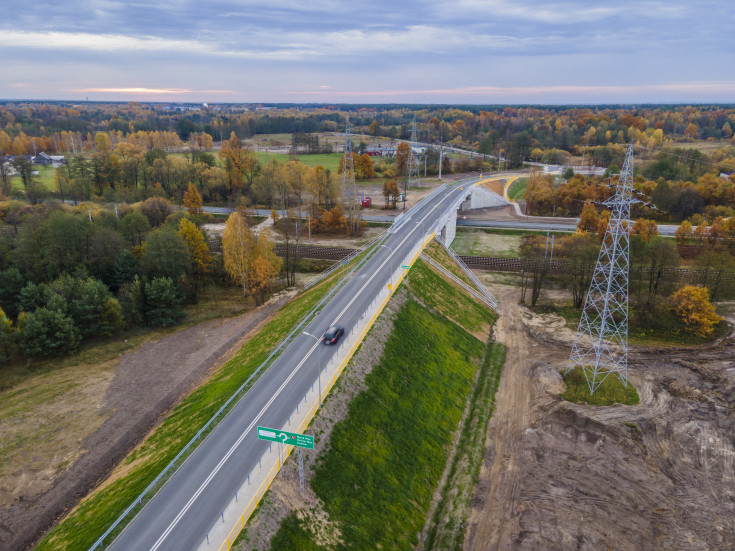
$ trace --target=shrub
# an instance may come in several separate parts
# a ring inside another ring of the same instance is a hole
[[[146,285],[144,290],[145,296],[146,322],[152,326],[166,326],[175,324],[183,318],[184,314],[179,307],[181,303],[181,299],[179,296],[175,285],[171,278],[156,278]]]
[[[81,337],[71,318],[61,313],[43,308],[38,308],[32,313],[26,313],[20,322],[21,330],[21,340],[23,351],[30,357],[49,357],[72,352],[78,348]]]

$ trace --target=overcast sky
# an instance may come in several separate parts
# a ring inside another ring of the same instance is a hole
[[[556,2],[533,0],[378,0],[342,2],[334,0],[214,0],[80,1],[37,0],[22,5],[11,0],[0,0],[0,99],[64,99],[229,102],[464,103],[735,102],[735,5],[732,0],[615,0],[575,0]]]

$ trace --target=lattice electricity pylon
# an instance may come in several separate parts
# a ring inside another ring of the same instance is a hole
[[[341,189],[343,206],[347,214],[347,218],[350,234],[355,236],[359,232],[360,222],[360,213],[361,205],[357,193],[355,177],[354,162],[351,139],[349,117],[346,122],[345,133],[345,140],[344,153],[342,167],[342,182]]]
[[[411,135],[409,156],[408,163],[408,187],[420,187],[421,184],[420,179],[420,162],[419,157],[414,150],[417,145],[417,133],[415,115],[414,116]]]
[[[570,356],[568,371],[577,368],[583,369],[591,395],[612,372],[627,387],[628,344],[629,239],[628,227],[631,205],[641,201],[633,198],[633,145],[629,145],[623,169],[616,187],[615,195],[603,203],[612,211],[603,241]]]

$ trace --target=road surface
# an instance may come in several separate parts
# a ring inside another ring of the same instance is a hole
[[[373,299],[385,286],[391,273],[418,242],[422,240],[435,220],[461,192],[458,186],[445,188],[430,200],[409,211],[395,232],[335,296],[260,378],[251,389],[119,536],[109,548],[118,551],[195,550],[203,541],[206,534],[268,447],[268,443],[256,438],[256,425],[279,428],[285,425],[295,406],[313,385],[318,385],[319,366],[325,365],[336,349],[316,342],[330,325],[339,324],[349,333]]]

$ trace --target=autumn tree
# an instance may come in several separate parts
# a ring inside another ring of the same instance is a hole
[[[262,299],[272,279],[280,269],[282,262],[275,254],[273,250],[273,244],[265,231],[257,238],[249,228],[246,222],[238,212],[233,212],[227,220],[223,237],[223,253],[225,270],[238,284],[242,288],[244,296],[253,295]]]
[[[599,243],[594,235],[588,235],[584,233],[576,233],[561,240],[559,254],[568,264],[564,274],[566,280],[571,288],[574,307],[579,310],[582,306],[585,296],[591,282],[600,248]]]
[[[398,198],[399,192],[398,186],[396,180],[390,180],[383,183],[383,193],[385,200],[385,209],[389,208],[396,209],[396,203]]]
[[[407,189],[408,175],[408,164],[411,152],[410,146],[404,141],[399,143],[396,150],[396,165],[398,174],[404,176],[404,193]]]
[[[693,234],[692,224],[688,221],[685,220],[680,224],[675,233],[675,238],[678,243],[684,243],[691,239]]]
[[[632,235],[638,235],[644,242],[649,243],[650,238],[658,235],[658,227],[654,220],[647,220],[642,218],[638,218],[632,227],[630,233]]]
[[[703,287],[687,285],[680,289],[672,295],[671,300],[674,312],[684,327],[685,331],[699,337],[704,337],[712,333],[716,324],[720,322],[723,318],[716,314],[714,307],[710,301],[707,289]]]
[[[200,280],[209,272],[212,260],[206,241],[200,229],[190,220],[186,218],[182,218],[179,223],[179,228],[178,233],[188,248],[192,259],[197,276]]]
[[[599,226],[600,218],[594,206],[591,202],[587,201],[583,207],[577,227],[577,231],[592,234],[596,233]]]
[[[248,184],[252,186],[253,181],[259,172],[259,164],[253,152],[249,149],[243,148],[240,140],[232,131],[230,139],[222,142],[222,146],[218,154],[224,165],[228,173],[232,191],[242,188],[243,182],[243,177],[247,180]]]
[[[183,206],[187,209],[190,214],[196,214],[201,212],[202,206],[202,198],[194,184],[190,183],[186,192],[183,198]]]

